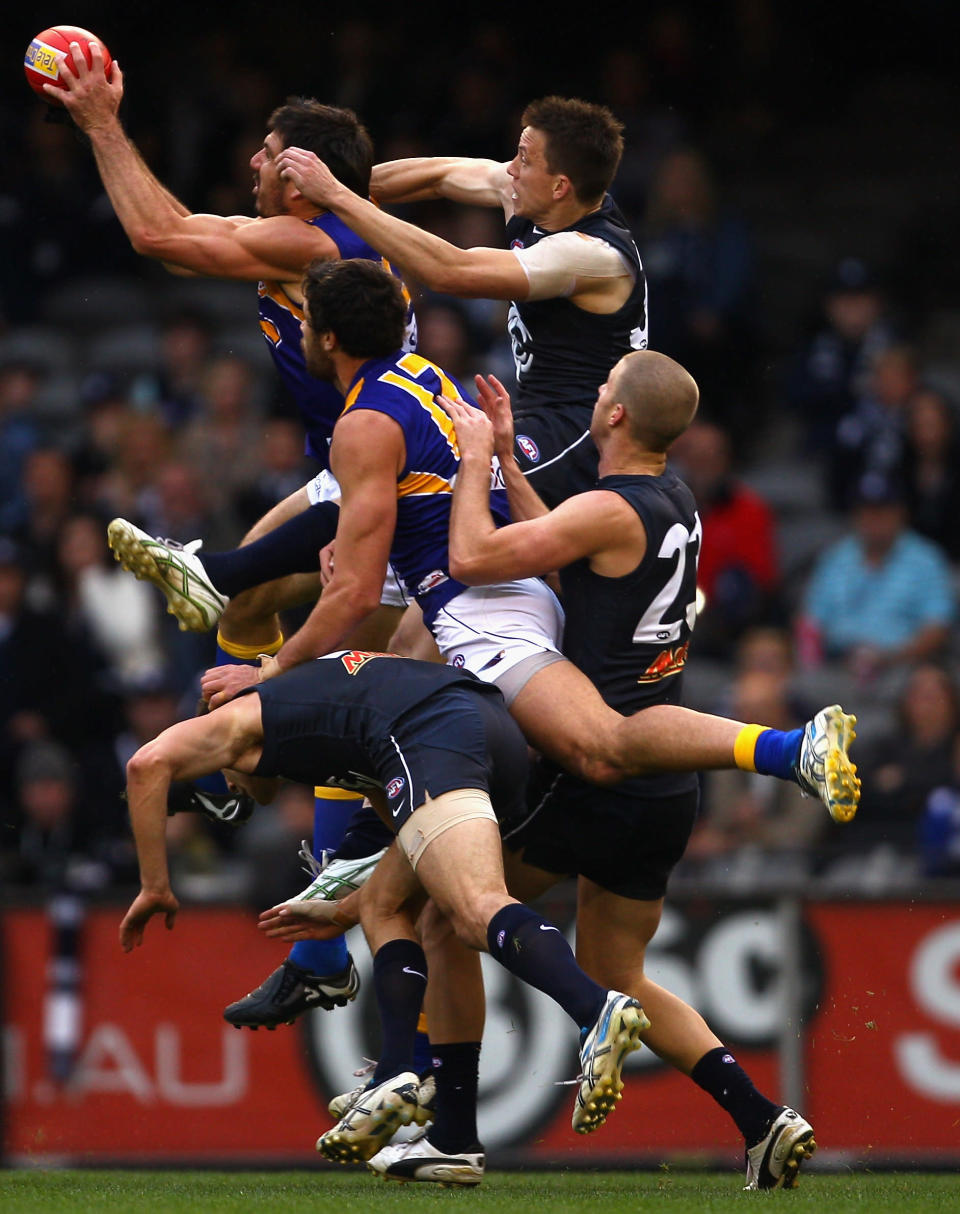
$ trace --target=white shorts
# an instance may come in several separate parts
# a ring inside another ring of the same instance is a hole
[[[328,469],[323,469],[305,487],[310,505],[314,505],[328,501],[339,503],[341,495],[339,484]],[[403,608],[409,606],[412,598],[399,578],[391,563],[388,568],[381,596],[381,605]]]
[[[562,608],[555,594],[539,579],[530,578],[491,586],[467,588],[437,613],[431,628],[443,660],[456,667],[467,669],[481,679],[500,686],[509,704],[520,689],[506,675],[521,663],[526,663],[527,679],[544,665],[563,659],[560,651],[564,620]]]
[[[314,505],[327,501],[333,501],[339,503],[341,496],[340,486],[329,470],[324,469],[308,482],[305,487],[310,505]]]

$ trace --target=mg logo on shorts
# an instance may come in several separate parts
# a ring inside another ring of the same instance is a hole
[[[388,798],[392,799],[398,796],[405,786],[405,781],[403,777],[396,777],[389,782],[385,790]]]
[[[533,463],[538,462],[540,458],[540,452],[538,446],[534,440],[528,436],[524,435],[516,435],[516,444],[524,456]]]

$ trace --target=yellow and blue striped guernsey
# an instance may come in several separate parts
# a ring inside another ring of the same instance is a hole
[[[438,393],[475,404],[459,383],[421,355],[399,352],[389,358],[366,361],[359,369],[346,394],[342,413],[363,409],[380,412],[394,419],[404,433],[406,459],[397,479],[398,512],[390,559],[405,584],[421,605],[426,623],[465,587],[448,576],[448,534],[452,492],[460,458],[453,423],[434,399]],[[497,472],[491,481],[491,509],[498,526],[509,521],[505,490]]]

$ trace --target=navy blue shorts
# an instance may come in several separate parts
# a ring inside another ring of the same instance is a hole
[[[514,451],[518,464],[539,496],[552,508],[572,495],[595,488],[598,477],[598,452],[589,434],[593,406],[573,406],[565,405],[517,412],[514,417]]]
[[[449,791],[472,788],[487,791],[498,819],[515,817],[522,812],[529,766],[526,741],[499,696],[473,694],[456,686],[432,697],[397,720],[390,736],[381,742],[375,760],[382,777],[394,832],[399,830],[415,810],[425,803],[427,794],[434,799]]]
[[[525,818],[518,823],[503,824],[504,846],[531,865],[554,874],[583,875],[610,893],[637,900],[655,900],[664,896],[670,872],[683,855],[698,811],[699,788],[671,795],[642,796],[632,781],[613,788],[601,788],[581,781],[546,764],[533,780]]]

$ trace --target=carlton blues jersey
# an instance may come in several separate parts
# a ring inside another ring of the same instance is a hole
[[[328,448],[334,424],[343,407],[343,397],[332,384],[313,377],[307,371],[302,351],[300,326],[303,319],[303,307],[291,299],[280,282],[261,281],[258,285],[260,326],[282,380],[299,408],[306,431],[306,452],[325,467],[329,466]],[[324,213],[306,221],[328,235],[338,248],[342,259],[371,259],[394,273],[390,264],[332,213]],[[413,350],[416,346],[416,324],[408,291],[403,288],[408,307],[404,349]]]
[[[448,567],[448,534],[453,487],[459,464],[459,452],[454,425],[434,398],[439,393],[474,404],[459,384],[421,355],[398,352],[395,356],[363,363],[347,392],[343,412],[366,408],[386,414],[399,424],[404,434],[406,459],[397,481],[398,510],[390,561],[411,594],[418,599],[428,626],[438,611],[465,587],[450,577]],[[510,520],[499,466],[495,463],[491,483],[491,511],[498,526]]]
[[[513,346],[518,388],[514,406],[519,413],[541,406],[594,405],[599,386],[605,381],[611,368],[624,354],[647,346],[647,284],[637,248],[623,217],[610,195],[606,195],[600,209],[584,217],[563,231],[581,232],[603,240],[621,253],[634,268],[636,277],[631,293],[620,309],[610,314],[590,313],[563,297],[537,301],[512,301],[507,326]],[[507,223],[506,236],[511,248],[530,248],[548,234],[528,220],[515,216]]]
[[[589,677],[609,705],[626,716],[654,704],[681,704],[682,676],[695,619],[697,567],[702,531],[692,492],[669,468],[661,476],[619,475],[601,478],[596,488],[620,494],[640,516],[648,536],[645,556],[633,571],[621,577],[603,577],[590,570],[589,559],[583,559],[560,571],[565,616],[563,653]],[[683,791],[682,782],[696,783],[693,775],[644,777],[644,787],[649,791]]]
[[[378,653],[352,650],[334,653],[311,661],[246,690],[260,696],[264,736],[262,755],[255,774],[282,777],[311,785],[331,783],[359,791],[378,784],[384,743],[404,715],[440,692],[462,686],[481,695],[500,694],[494,686],[482,682],[468,672],[448,666]]]

